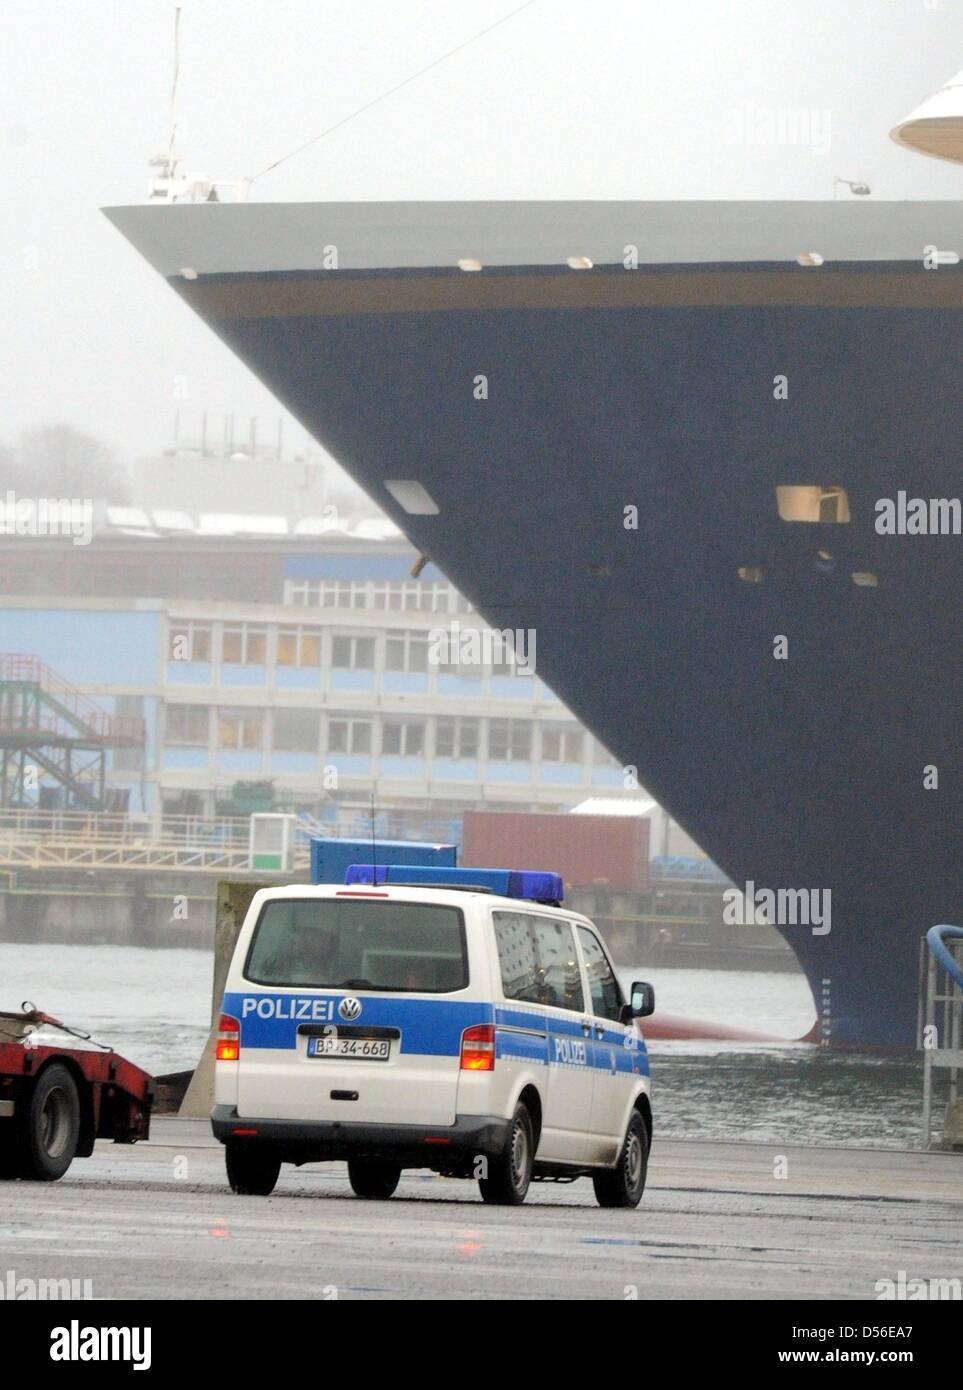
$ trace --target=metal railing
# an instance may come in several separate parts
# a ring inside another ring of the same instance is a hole
[[[13,869],[73,868],[96,869],[188,870],[246,872],[250,864],[250,819],[246,816],[205,819],[193,816],[165,816],[156,821],[135,813],[88,812],[12,808],[0,810],[0,866]],[[306,869],[310,860],[308,836],[296,836],[294,869]]]
[[[87,737],[103,744],[143,745],[145,738],[145,722],[142,718],[119,716],[108,713],[36,656],[20,653],[0,653],[0,733],[42,736],[46,734],[61,737]],[[43,705],[26,697],[24,687],[33,687],[45,697]],[[3,684],[13,688],[3,692]]]
[[[186,869],[246,871],[250,863],[250,816],[208,817],[187,815],[164,815],[155,819],[144,813],[18,808],[0,808],[0,864],[3,868]],[[323,822],[308,816],[296,818],[293,828],[293,869],[299,872],[309,867],[311,839],[318,836],[365,839],[371,837],[371,820],[351,810]],[[378,839],[423,839],[433,842],[460,842],[460,824],[452,821],[422,821],[416,826],[390,815],[376,815],[375,832]]]
[[[921,944],[918,1043],[923,1052],[923,1096],[922,1135],[924,1148],[945,1145],[947,1141],[947,1118],[954,1114],[961,1100],[961,1075],[963,1071],[963,928],[939,924],[930,929]],[[943,1132],[934,1137],[933,1124],[940,1100],[945,1101]],[[963,1136],[963,1122],[950,1120],[955,1132],[957,1123]]]

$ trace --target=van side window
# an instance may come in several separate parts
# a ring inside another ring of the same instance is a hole
[[[622,1004],[621,992],[614,973],[597,937],[585,927],[579,926],[578,930],[585,961],[592,1002],[592,1011],[595,1016],[618,1021]]]
[[[532,914],[495,911],[493,915],[503,988],[506,998],[579,1011],[584,1010],[583,993],[571,924]]]
[[[581,1012],[584,1008],[583,992],[573,933],[570,924],[545,917],[535,917],[534,930],[540,982],[543,994],[542,1003]]]
[[[506,999],[539,1003],[538,964],[536,957],[532,919],[524,914],[507,912],[494,912],[493,916],[503,989]]]

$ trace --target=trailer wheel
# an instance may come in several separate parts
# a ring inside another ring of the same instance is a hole
[[[23,1177],[41,1181],[55,1181],[65,1174],[76,1154],[80,1130],[80,1100],[76,1083],[70,1071],[63,1065],[55,1063],[42,1072],[33,1088],[25,1118],[25,1131],[22,1137],[20,1172]]]
[[[280,1159],[263,1143],[240,1140],[228,1140],[225,1145],[225,1157],[228,1182],[236,1194],[270,1196],[276,1185],[280,1170]]]

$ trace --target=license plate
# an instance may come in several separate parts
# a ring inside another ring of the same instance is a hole
[[[390,1056],[390,1038],[343,1037],[331,1036],[313,1036],[308,1038],[307,1056],[313,1057],[347,1059],[374,1061],[388,1061]]]

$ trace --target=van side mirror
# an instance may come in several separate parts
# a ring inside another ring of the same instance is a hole
[[[651,1016],[655,1009],[655,994],[654,987],[646,982],[637,981],[632,983],[630,998],[629,1010],[632,1018]]]

